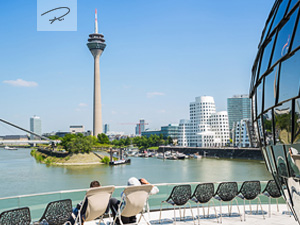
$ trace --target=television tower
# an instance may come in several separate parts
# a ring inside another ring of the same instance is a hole
[[[103,133],[102,120],[102,115],[101,96],[100,75],[100,57],[106,46],[104,38],[104,35],[98,33],[97,8],[96,10],[95,8],[95,29],[94,33],[89,35],[89,37],[87,45],[92,54],[94,58],[94,100],[93,109],[94,107],[93,116],[93,135],[97,137],[98,134]]]

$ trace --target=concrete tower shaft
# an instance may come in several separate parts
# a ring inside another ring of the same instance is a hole
[[[95,11],[95,33],[89,35],[89,37],[87,45],[92,54],[94,58],[94,103],[93,108],[94,106],[93,115],[93,135],[96,136],[101,133],[103,133],[102,120],[102,116],[101,95],[100,74],[100,57],[106,46],[105,42],[104,37],[102,34],[98,34],[98,32],[97,11]]]

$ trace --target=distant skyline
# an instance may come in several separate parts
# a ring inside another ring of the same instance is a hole
[[[84,125],[87,130],[92,130],[93,104],[93,62],[92,57],[86,45],[88,36],[94,29],[94,9],[98,8],[99,33],[103,33],[107,46],[100,63],[103,124],[110,124],[110,131],[121,131],[132,135],[135,131],[135,125],[121,125],[127,123],[137,123],[142,117],[151,129],[158,129],[162,126],[189,118],[189,103],[199,96],[207,95],[214,97],[218,111],[227,110],[226,99],[236,94],[248,94],[250,73],[263,27],[274,0],[230,0],[226,1],[218,0],[209,1],[189,0],[163,0],[141,1],[135,0],[121,1],[77,0],[77,31],[38,32],[36,18],[37,2],[33,1],[14,0],[0,2],[0,27],[1,31],[0,44],[0,95],[0,117],[28,129],[30,117],[37,114],[42,120],[42,132],[68,131],[70,125]],[[0,134],[24,134],[0,123]]]

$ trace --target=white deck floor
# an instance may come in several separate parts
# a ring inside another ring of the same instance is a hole
[[[228,211],[228,207],[223,205],[222,210],[222,224],[226,224],[243,225],[298,225],[293,216],[287,210],[287,206],[283,204],[279,204],[279,212],[277,212],[277,208],[276,204],[271,206],[271,216],[269,216],[268,211],[268,204],[264,204],[263,207],[264,215],[265,219],[263,219],[262,213],[259,211],[256,215],[256,206],[252,206],[252,215],[250,214],[250,210],[248,205],[246,205],[246,221],[244,221],[244,212],[243,205],[239,206],[242,216],[242,222],[237,210],[237,206],[233,206],[232,210],[232,214],[229,218]],[[205,225],[212,225],[221,224],[217,222],[221,218],[216,218],[214,212],[213,207],[210,207],[210,218],[204,218],[202,209],[200,209],[200,224]],[[176,225],[193,225],[193,222],[190,209],[186,210],[185,220],[180,220],[179,216],[179,212],[180,211],[176,210]],[[174,211],[172,210],[162,211],[162,220],[161,225],[167,225],[174,224],[173,220],[174,216]],[[159,211],[157,212],[150,212],[150,220],[147,212],[145,215],[146,219],[148,219],[151,224],[159,224]],[[90,222],[85,222],[84,225],[99,225],[99,221],[92,221]],[[193,212],[194,216],[198,215],[197,213],[197,209],[193,207]],[[220,208],[218,205],[216,208],[218,216],[220,214]],[[144,225],[147,223],[142,219],[140,223]],[[195,225],[198,225],[198,219],[195,219]],[[105,222],[109,222],[109,220],[105,218]],[[205,208],[205,212],[207,213],[207,208]]]

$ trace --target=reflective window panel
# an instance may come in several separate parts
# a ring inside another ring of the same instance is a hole
[[[291,41],[295,23],[298,12],[298,10],[296,10],[291,16],[287,23],[280,29],[277,36],[276,43],[274,50],[272,62],[272,65],[278,60],[282,57],[286,55],[288,53]]]
[[[261,114],[262,110],[262,105],[263,89],[263,80],[259,86],[258,86],[256,91],[257,103],[257,116],[259,116]]]
[[[267,170],[271,173],[272,173],[272,169],[270,164],[266,150],[266,147],[263,147],[262,150],[262,155],[263,153],[264,160],[266,164]]]
[[[277,86],[278,76],[279,66],[277,65],[270,74],[269,74],[265,77],[264,94],[264,110],[274,106],[275,104],[277,90]]]
[[[251,100],[252,108],[252,117],[253,121],[256,120],[257,113],[256,112],[256,101],[255,100],[256,94],[254,93],[252,97],[252,102]]]
[[[292,10],[292,9],[298,1],[299,0],[291,0],[288,11]]]
[[[295,105],[294,120],[294,143],[300,143],[300,99],[296,99],[295,101]]]
[[[291,98],[299,96],[300,71],[300,51],[297,51],[293,56],[281,63],[280,73],[279,84],[279,101],[277,102],[281,102]]]
[[[273,22],[276,11],[276,9],[275,9],[272,15],[269,20],[268,20],[266,25],[265,28],[263,36],[263,40],[262,38],[261,43],[263,43],[263,42],[266,38],[269,32],[272,22]]]
[[[262,57],[261,62],[259,73],[259,78],[257,79],[260,79],[264,73],[265,73],[269,66],[270,59],[273,47],[274,41],[274,36],[272,36],[271,40],[266,46],[264,49]]]
[[[288,168],[286,160],[286,156],[283,145],[275,145],[277,146],[273,146],[273,153],[276,161],[276,165],[277,169],[279,175],[283,177],[290,177],[289,174]]]
[[[267,157],[268,157],[272,172],[272,173],[277,174],[277,169],[275,164],[274,161],[273,155],[272,148],[271,146],[267,146],[266,149]]]
[[[295,30],[294,40],[293,41],[291,50],[293,50],[297,48],[300,44],[300,24],[299,21]]]
[[[276,27],[284,16],[286,11],[287,6],[289,2],[289,0],[282,0],[281,4],[280,4],[275,17],[272,27],[272,30]]]
[[[268,112],[263,115],[263,126],[264,130],[265,138],[266,145],[272,145],[274,144],[273,129],[273,123],[272,118],[273,118],[272,114],[272,110],[269,110]]]
[[[292,146],[291,145],[287,145],[285,146],[289,169],[292,177],[296,177],[298,180],[300,177],[300,145],[298,144]]]
[[[263,146],[265,145],[264,142],[264,133],[262,125],[263,125],[262,122],[261,118],[260,117],[257,119],[257,123],[259,135],[261,145]]]
[[[292,127],[292,106],[291,101],[289,101],[275,108],[274,109],[275,132],[275,139],[276,143],[289,144],[291,143]]]

